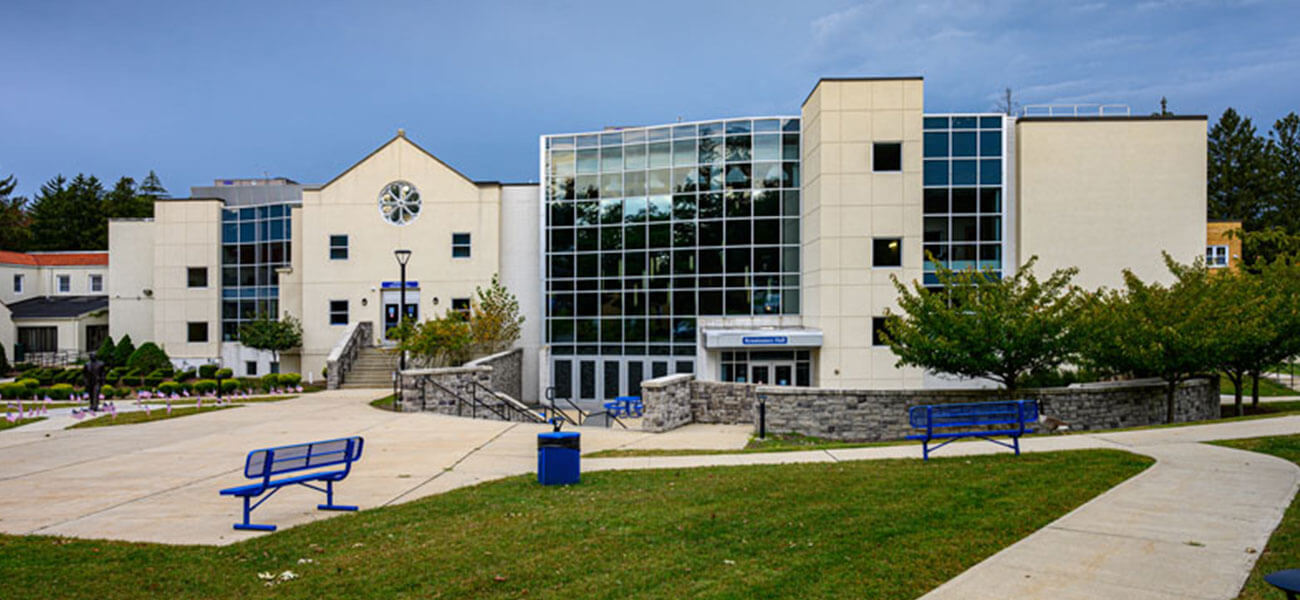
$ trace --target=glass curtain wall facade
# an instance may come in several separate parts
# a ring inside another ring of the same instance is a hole
[[[923,256],[924,285],[937,287],[936,262],[957,270],[970,268],[989,269],[1001,276],[1005,246],[1004,215],[1006,173],[1003,160],[1006,153],[1004,116],[1000,114],[926,114],[923,121],[923,213],[923,251],[934,257],[936,263]]]
[[[558,397],[591,400],[639,391],[640,380],[675,372],[694,372],[698,317],[799,314],[799,132],[798,117],[736,119],[547,136],[542,138],[545,217],[546,336],[553,358],[552,380]]]
[[[223,210],[221,274],[222,302],[222,341],[237,341],[239,326],[264,314],[274,317],[278,316],[278,267],[289,266],[291,257],[290,204],[272,204],[251,207],[227,208]]]

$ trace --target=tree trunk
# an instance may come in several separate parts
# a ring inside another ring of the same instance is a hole
[[[1259,392],[1259,377],[1260,373],[1257,371],[1251,373],[1252,383],[1252,408],[1258,409],[1260,397]]]
[[[1234,386],[1234,397],[1236,413],[1237,416],[1244,416],[1243,393],[1242,387],[1244,378],[1242,374],[1238,374],[1235,378],[1230,373],[1229,378],[1232,382]]]
[[[1170,381],[1167,386],[1166,393],[1166,423],[1173,423],[1175,415],[1175,403],[1174,399],[1178,381]]]

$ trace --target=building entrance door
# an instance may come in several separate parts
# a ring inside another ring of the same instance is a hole
[[[399,324],[400,306],[400,290],[385,290],[382,295],[383,321],[383,328],[382,337],[386,340],[391,340],[387,332]],[[406,294],[405,312],[407,321],[419,322],[419,307],[420,299],[419,290],[408,288]]]
[[[794,368],[794,361],[759,361],[750,363],[750,382],[761,385],[793,386],[794,382],[793,378]]]

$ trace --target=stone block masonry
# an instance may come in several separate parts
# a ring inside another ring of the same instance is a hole
[[[517,348],[476,359],[465,364],[466,367],[488,366],[492,368],[489,387],[493,390],[507,395],[517,400],[522,398],[523,348]]]
[[[757,428],[758,400],[766,401],[766,422],[768,433],[792,433],[845,441],[879,441],[900,439],[914,432],[908,423],[907,410],[916,405],[976,402],[1013,398],[1038,399],[1041,413],[1066,422],[1072,431],[1123,428],[1164,423],[1165,411],[1165,384],[1155,380],[1083,385],[1076,387],[1023,390],[1010,397],[1004,390],[860,390],[780,387],[694,381],[691,375],[676,375],[643,382],[643,399],[646,411],[641,427],[648,431],[662,432],[690,423],[753,424]],[[1175,423],[1211,419],[1220,416],[1217,378],[1189,380],[1178,387],[1175,396]]]

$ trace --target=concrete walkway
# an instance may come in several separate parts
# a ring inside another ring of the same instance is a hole
[[[387,391],[347,390],[146,424],[69,431],[20,428],[0,433],[0,531],[172,543],[225,544],[258,535],[229,529],[239,514],[236,500],[216,495],[220,488],[242,483],[240,470],[245,452],[257,447],[361,433],[368,441],[361,467],[340,488],[338,501],[372,509],[535,469],[535,435],[547,427],[421,414],[395,414],[373,409],[364,402]],[[1112,433],[1030,437],[1021,443],[1027,452],[1096,448],[1121,449],[1157,458],[1154,466],[986,560],[926,595],[926,599],[1015,598],[1234,598],[1300,484],[1300,468],[1282,459],[1199,443],[1206,441],[1300,433],[1300,415],[1206,425]],[[918,459],[919,448],[908,445],[806,452],[584,459],[583,470],[668,468],[903,458]],[[690,426],[665,434],[583,428],[584,452],[613,448],[740,448],[748,438],[749,427]],[[313,510],[319,494],[293,487],[257,510],[257,520],[286,527],[336,515]],[[1007,452],[991,443],[975,442],[947,446],[939,456]]]
[[[312,394],[282,402],[261,403],[152,423],[71,430],[61,429],[77,421],[55,409],[46,421],[0,432],[0,532],[186,544],[228,544],[260,534],[231,530],[230,525],[240,519],[239,500],[218,495],[218,489],[247,483],[241,473],[246,452],[256,448],[353,435],[364,435],[367,445],[361,464],[336,491],[337,501],[372,509],[498,478],[536,470],[536,433],[551,430],[547,426],[466,419],[429,414],[397,414],[369,407],[367,401],[386,395],[389,390],[344,390]],[[584,452],[623,447],[740,448],[748,441],[748,427],[698,426],[660,435],[614,429],[582,428]],[[286,488],[254,513],[256,521],[287,527],[341,514],[315,510],[321,494],[299,487]]]

